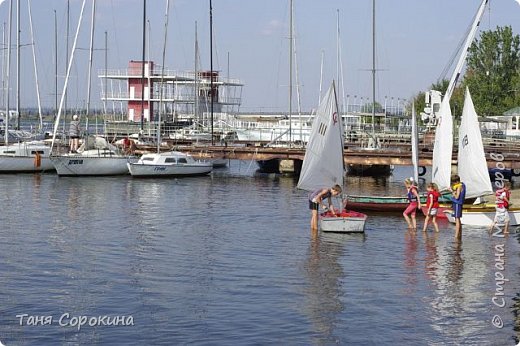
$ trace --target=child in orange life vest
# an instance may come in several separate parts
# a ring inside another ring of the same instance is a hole
[[[436,221],[436,217],[439,206],[439,202],[438,202],[440,195],[438,191],[437,185],[434,183],[430,183],[427,188],[428,193],[427,196],[427,210],[426,217],[423,229],[423,232],[426,232],[430,217],[432,218],[432,223],[434,226],[436,232],[439,232],[438,226]]]
[[[490,228],[490,232],[495,225],[499,224],[504,225],[504,232],[505,234],[509,233],[509,225],[510,219],[509,215],[508,210],[510,203],[510,186],[512,185],[507,181],[503,183],[503,188],[499,189],[495,192],[496,202],[496,212],[494,220]]]
[[[409,201],[409,205],[403,213],[403,215],[409,227],[409,229],[416,230],[417,226],[416,221],[416,210],[421,207],[420,199],[417,188],[414,184],[413,178],[407,178],[404,183],[407,189],[407,197]],[[411,222],[409,216],[411,213]]]

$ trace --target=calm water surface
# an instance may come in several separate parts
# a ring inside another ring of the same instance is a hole
[[[0,227],[0,340],[6,345],[166,345],[183,344],[208,345],[259,344],[324,345],[334,344],[373,345],[443,345],[448,344],[513,345],[518,338],[520,286],[519,238],[516,234],[503,238],[493,237],[484,230],[465,228],[462,243],[455,243],[451,224],[440,223],[441,233],[409,233],[400,215],[370,214],[365,235],[322,234],[311,236],[306,192],[297,189],[293,178],[254,175],[251,162],[232,161],[229,168],[215,171],[213,176],[171,180],[139,180],[128,177],[100,178],[59,178],[54,175],[0,175]],[[401,180],[411,172],[399,167],[390,179],[348,178],[351,193],[404,194]],[[134,325],[72,326],[74,319],[83,317],[96,320],[103,316],[131,318]],[[497,328],[491,322],[495,314],[503,320],[503,328]],[[493,305],[492,297],[504,298],[505,307]],[[495,267],[497,254],[505,260],[503,266]],[[38,321],[38,316],[46,316],[48,323],[27,323]],[[510,281],[497,283],[501,275]]]

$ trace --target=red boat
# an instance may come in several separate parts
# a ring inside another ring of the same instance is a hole
[[[389,212],[396,213],[401,213],[408,207],[409,203],[408,199],[404,197],[367,196],[355,196],[349,195],[347,198],[347,206],[352,209],[364,211]],[[443,211],[447,209],[451,209],[451,204],[441,203],[438,209],[437,218],[447,218]],[[426,196],[421,196],[422,211],[424,215],[427,211],[426,204]]]

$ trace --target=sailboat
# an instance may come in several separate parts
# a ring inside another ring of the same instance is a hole
[[[9,17],[9,29],[7,51],[7,72],[6,81],[7,85],[5,89],[6,108],[3,121],[4,127],[4,145],[0,146],[0,173],[24,173],[22,172],[32,173],[55,170],[49,159],[51,148],[42,141],[36,140],[29,141],[24,138],[18,138],[16,142],[10,142],[9,137],[13,134],[9,128],[9,124],[12,112],[9,108],[9,79],[11,46],[11,14]],[[19,104],[20,96],[19,83],[17,83],[17,112],[16,120],[19,124],[20,119],[19,114]],[[20,67],[20,41],[17,44],[17,66]],[[37,91],[38,101],[39,96],[36,67],[36,62],[33,50],[33,61],[35,69]],[[31,9],[29,2],[29,13],[31,34],[33,32],[32,28]],[[8,7],[12,8],[12,2],[11,0]],[[41,111],[40,113],[40,130],[41,128]]]
[[[338,115],[338,111],[335,86],[333,82],[327,93],[322,100],[314,118],[311,134],[306,150],[297,187],[309,191],[332,186],[336,184],[344,187],[344,178],[345,174],[343,154],[343,128],[341,119]],[[364,232],[367,215],[354,211],[343,210],[337,216],[329,212],[321,213],[319,217],[319,227],[322,231],[352,233]]]
[[[408,198],[405,196],[372,196],[348,195],[347,199],[349,207],[359,210],[367,211],[388,212],[403,212],[409,204]],[[413,172],[413,178],[417,183],[419,175],[418,138],[417,118],[414,106],[412,104],[412,124],[411,147],[412,151],[411,158],[414,174]],[[426,196],[420,196],[421,204],[426,204]],[[437,215],[444,218],[446,216],[442,215]]]
[[[478,117],[474,107],[470,93],[467,87],[466,92],[461,124],[459,128],[458,171],[461,181],[466,184],[466,198],[468,199],[488,195],[493,193],[492,185],[489,174],[478,121]],[[495,209],[494,205],[487,205],[477,205],[465,206],[461,220],[461,224],[476,226],[490,226],[494,220],[495,214]],[[510,225],[520,225],[520,208],[509,208]],[[454,218],[451,214],[451,210],[444,211],[450,222],[455,222]]]
[[[97,136],[94,138],[85,138],[83,143],[77,151],[77,153],[58,153],[50,155],[50,159],[56,170],[59,176],[87,176],[110,175],[121,175],[129,173],[126,165],[128,158],[116,147],[107,142],[104,138]],[[83,0],[71,54],[68,64],[66,76],[57,116],[55,120],[54,128],[51,146],[53,149],[55,141],[65,97],[67,91],[67,87],[76,47],[86,1]],[[94,17],[94,10],[92,14]]]
[[[157,152],[142,155],[136,162],[129,161],[127,164],[128,169],[132,177],[162,177],[185,176],[206,175],[210,173],[214,165],[210,162],[197,161],[189,154],[176,151],[160,152],[161,134],[161,122],[162,108],[160,105],[159,110],[159,114],[157,136]],[[169,0],[166,2],[165,25],[165,35],[164,39],[162,69],[161,75],[164,76],[164,63],[166,51],[169,11]],[[161,89],[160,99],[162,103],[162,87]],[[164,82],[161,78],[161,84]]]

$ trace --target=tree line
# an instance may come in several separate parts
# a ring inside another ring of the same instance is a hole
[[[479,38],[474,41],[469,50],[466,62],[466,70],[460,83],[455,89],[450,102],[452,113],[456,118],[461,116],[464,100],[464,91],[467,86],[470,90],[476,111],[481,116],[498,116],[512,108],[520,106],[520,35],[514,35],[511,26],[499,27],[494,30],[482,32]],[[425,104],[425,92],[420,92],[414,98],[417,115],[424,110]],[[430,89],[445,92],[449,83],[445,78],[431,85]]]

